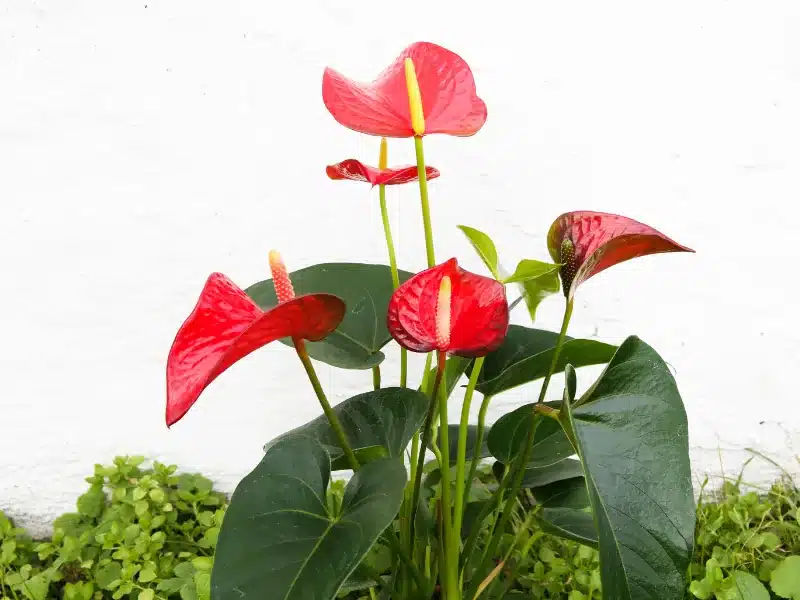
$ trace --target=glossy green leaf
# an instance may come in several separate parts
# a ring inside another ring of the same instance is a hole
[[[530,279],[522,283],[518,284],[527,308],[532,323],[536,321],[536,316],[537,310],[542,301],[548,297],[558,293],[560,289],[560,284],[559,271],[534,279]]]
[[[520,283],[541,278],[548,278],[548,281],[555,280],[556,284],[556,292],[559,288],[558,281],[559,281],[558,274],[560,265],[551,263],[547,263],[537,260],[523,259],[518,264],[513,274],[503,279],[502,282],[506,284],[515,283]]]
[[[495,245],[489,236],[483,232],[468,226],[460,225],[458,227],[465,235],[489,270],[493,277],[498,278],[498,256]]]
[[[455,464],[457,460],[458,441],[460,426],[452,424],[448,426],[448,435],[450,463]],[[466,459],[470,461],[476,456],[475,447],[477,440],[477,431],[478,427],[475,425],[469,425],[467,431]],[[487,435],[490,431],[490,427],[485,427],[482,446],[478,456],[480,459],[490,456],[487,443]],[[437,439],[441,440],[441,428]]]
[[[586,545],[594,548],[598,548],[597,532],[592,514],[585,511],[572,508],[544,508],[539,515],[538,520],[543,530],[548,533]]]
[[[531,420],[535,404],[528,404],[502,416],[492,426],[487,436],[487,446],[491,454],[504,464],[511,464],[515,458],[523,452],[531,422],[536,428],[534,435],[534,447],[527,468],[540,468],[556,464],[575,454],[574,449],[560,426],[555,420],[537,415]],[[546,403],[557,408],[561,403]]]
[[[238,600],[249,597],[264,600],[304,600],[308,598],[332,598],[363,559],[377,538],[396,516],[402,501],[407,474],[400,458],[392,458],[368,464],[355,473],[346,488],[340,515],[329,515],[326,494],[330,476],[329,456],[322,446],[311,438],[297,436],[279,441],[270,447],[257,467],[239,483],[233,495],[222,524],[211,578],[212,598],[216,600]]]
[[[534,497],[538,503],[546,507],[561,508],[569,508],[581,510],[588,508],[590,506],[590,502],[586,485],[585,480],[582,476],[557,481],[539,487],[531,488]]]
[[[504,341],[500,348],[486,356],[476,389],[484,394],[495,395],[546,376],[552,360],[558,334],[550,331],[511,325]],[[555,372],[560,373],[568,363],[576,367],[580,367],[607,363],[614,354],[616,347],[599,341],[567,338],[559,357]]]
[[[799,555],[785,557],[776,568],[772,572],[770,578],[770,584],[773,592],[782,598],[794,600],[800,600],[800,557]]]
[[[535,467],[526,469],[523,479],[522,486],[526,488],[536,488],[561,481],[576,478],[583,478],[583,470],[580,461],[575,459],[569,458],[544,467]]]
[[[388,387],[351,397],[333,408],[360,463],[367,463],[381,458],[401,456],[413,435],[422,426],[428,407],[428,398],[421,392],[408,388]],[[265,446],[265,452],[276,441],[301,435],[310,437],[321,443],[331,457],[333,471],[350,468],[338,444],[337,439],[324,414],[308,423],[283,434]]]
[[[600,378],[572,409],[569,402],[562,403],[561,418],[581,457],[598,535],[604,596],[616,600],[677,600],[684,597],[686,572],[693,547],[695,513],[689,461],[686,413],[674,379],[665,363],[653,349],[636,337],[630,337],[621,346]]]
[[[350,369],[368,369],[382,362],[386,358],[380,350],[392,339],[385,324],[389,300],[394,290],[389,266],[383,265],[352,263],[325,263],[304,268],[289,274],[296,294],[327,293],[335,295],[343,300],[347,309],[344,319],[337,329],[321,342],[307,342],[308,353],[312,358],[339,368]],[[269,309],[277,304],[273,282],[269,279],[250,286],[244,291],[263,309]],[[401,284],[411,277],[411,273],[399,271]],[[292,340],[280,340],[287,345],[292,345]]]

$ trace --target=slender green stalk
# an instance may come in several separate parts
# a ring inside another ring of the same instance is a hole
[[[379,185],[379,191],[380,207],[385,238],[386,240],[390,266],[393,285],[395,289],[400,285],[399,280],[399,276],[393,240],[388,213],[386,197],[386,185]]]
[[[411,574],[421,593],[427,592],[429,587],[415,563],[411,559],[394,533],[388,530],[383,533],[383,538],[388,544],[393,552],[394,552]]]
[[[475,360],[463,402],[459,430],[456,464],[456,479],[455,490],[453,528],[451,544],[451,550],[453,554],[451,560],[454,564],[458,565],[458,551],[460,547],[461,532],[466,491],[465,486],[466,451],[469,426],[469,411],[477,380],[483,365],[484,357],[480,357]],[[472,465],[476,465],[479,460],[480,446],[476,445],[469,473],[473,473]]]
[[[414,138],[417,164],[423,222],[425,237],[427,261],[429,269],[436,265],[435,259],[428,193],[426,169],[422,137],[416,135]]]
[[[299,339],[294,341],[294,343],[297,353],[305,369],[309,379],[326,416],[336,436],[342,450],[347,458],[351,468],[355,471],[359,469],[360,465],[349,443],[339,420],[328,401],[312,363],[308,355],[305,345],[304,340]]]
[[[458,582],[458,553],[460,542],[460,538],[453,526],[452,512],[450,497],[451,493],[448,408],[448,401],[444,386],[439,385],[439,391],[440,432],[441,438],[440,450],[441,456],[440,463],[441,483],[442,517],[444,534],[443,541],[445,576],[445,597],[449,600],[458,600],[460,593]],[[444,364],[446,360],[445,353],[439,352],[438,357],[440,372],[445,370]]]
[[[465,570],[477,545],[477,541],[481,531],[480,525],[488,517],[490,513],[494,512],[501,502],[503,494],[508,485],[508,478],[503,479],[500,483],[490,499],[490,502],[486,503],[475,521],[475,525],[467,539],[460,559],[462,570]]]
[[[377,365],[372,368],[373,384],[374,390],[379,390],[381,387],[381,374],[380,365]]]
[[[411,515],[409,526],[410,533],[409,537],[413,542],[416,516],[420,497],[422,476],[424,467],[424,460],[426,448],[430,445],[432,434],[434,417],[438,396],[438,392],[444,372],[445,359],[439,360],[432,392],[430,396],[430,401],[426,417],[424,424],[419,454],[414,475]]]
[[[492,537],[483,561],[477,572],[479,575],[485,568],[486,562],[491,559],[496,550],[503,532],[513,512],[514,505],[517,499],[527,465],[530,461],[534,445],[536,412],[531,411],[531,423],[528,429],[524,450],[520,460],[513,465],[512,471],[513,482],[510,488],[509,493],[498,524]],[[555,370],[566,335],[573,308],[573,301],[570,297],[567,302],[559,336],[549,370],[541,389],[537,403],[543,402],[551,378]]]
[[[475,444],[475,452],[478,453],[482,447],[485,429],[485,421],[489,405],[493,396],[491,395],[485,395],[481,404],[478,417],[478,421]],[[470,469],[466,481],[465,496],[468,502],[470,493],[480,459],[474,458],[470,466]],[[469,394],[469,386],[467,392]]]
[[[574,300],[570,297],[567,301],[558,340],[555,348],[553,357],[546,377],[541,388],[537,403],[543,402],[552,376],[554,374],[566,336],[567,331],[572,314],[574,305]]]

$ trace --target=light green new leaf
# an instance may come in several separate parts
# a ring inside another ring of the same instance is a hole
[[[770,600],[770,596],[768,591],[760,581],[753,575],[743,571],[735,571],[730,578],[730,586],[726,591],[726,600]]]
[[[519,262],[515,271],[513,274],[503,279],[502,282],[506,284],[513,283],[519,283],[555,275],[556,287],[557,292],[559,288],[558,281],[558,271],[561,265],[528,259],[524,259]]]
[[[386,324],[386,315],[390,298],[394,290],[390,268],[384,265],[353,263],[327,263],[306,267],[290,274],[291,279],[296,295],[323,293],[335,295],[344,301],[347,310],[343,320],[335,331],[319,342],[307,342],[308,353],[312,358],[333,366],[346,369],[368,369],[381,363],[385,357],[381,350],[391,339]],[[269,279],[250,286],[245,291],[262,309],[268,310],[277,304],[273,281]],[[401,284],[411,277],[411,273],[399,271]],[[282,343],[291,346],[293,341],[286,339]]]
[[[665,363],[653,349],[636,337],[630,337],[621,346],[598,381],[573,408],[570,402],[562,403],[561,420],[582,461],[598,537],[604,598],[618,600],[678,600],[684,597],[686,572],[693,547],[695,512],[688,451],[688,430],[685,410],[674,379]]]
[[[239,600],[244,597],[262,600],[297,600],[333,598],[398,512],[406,483],[406,471],[401,459],[393,458],[370,463],[356,472],[346,487],[340,514],[329,514],[326,493],[330,477],[330,457],[319,443],[309,437],[292,437],[278,442],[269,448],[258,466],[240,482],[234,493],[222,524],[211,579],[211,596],[213,600]]]
[[[485,233],[474,228],[459,224],[458,228],[463,232],[495,279],[499,279],[498,266],[498,255],[494,244],[490,237]]]
[[[800,600],[800,555],[793,555],[785,558],[781,562],[772,572],[770,578],[770,584],[773,592],[782,598],[793,600]]]

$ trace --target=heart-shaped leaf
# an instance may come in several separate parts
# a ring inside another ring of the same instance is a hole
[[[557,332],[511,325],[504,341],[500,348],[486,356],[476,389],[484,394],[495,395],[546,376],[552,359],[558,337]],[[568,363],[576,367],[580,367],[607,363],[614,354],[617,347],[597,341],[567,337],[561,351],[555,372],[560,373]]]
[[[411,438],[423,423],[428,406],[428,397],[424,394],[409,388],[389,387],[353,396],[333,408],[358,459],[362,464],[386,457],[398,457],[402,455]],[[280,436],[278,440],[300,435],[313,438],[322,444],[331,457],[333,470],[350,469],[326,416],[322,415],[317,418]],[[266,451],[274,441],[265,446]]]
[[[457,226],[465,235],[494,278],[499,280],[498,265],[498,254],[494,243],[490,237],[485,233],[474,228],[463,225]]]
[[[674,379],[665,363],[653,349],[636,337],[630,337],[621,346],[598,381],[572,408],[569,402],[562,403],[561,419],[581,458],[598,535],[604,597],[622,600],[677,600],[684,597],[686,571],[693,547],[695,512],[688,449],[688,430],[685,410]]]
[[[297,436],[278,441],[270,447],[257,467],[239,483],[230,502],[220,532],[211,579],[213,600],[239,600],[245,596],[267,600],[303,600],[307,598],[334,598],[340,588],[397,514],[403,497],[407,474],[400,458],[387,459],[366,465],[353,475],[346,488],[340,514],[330,514],[326,500],[326,492],[330,477],[330,457],[319,443],[308,437]]]
[[[535,404],[528,404],[502,416],[492,426],[487,437],[487,446],[492,455],[506,465],[511,464],[516,457],[522,453],[527,438],[529,427],[533,424],[536,428],[534,435],[534,447],[527,468],[541,468],[556,464],[575,454],[574,449],[558,423],[554,420],[536,415],[532,418]],[[560,406],[560,402],[546,404],[557,408]]]
[[[572,508],[545,508],[539,514],[538,521],[545,532],[598,549],[598,538],[592,513]]]
[[[382,362],[385,357],[381,350],[391,339],[386,324],[386,317],[389,300],[394,290],[390,268],[385,265],[354,263],[326,263],[307,267],[289,274],[296,294],[328,293],[341,298],[347,307],[347,312],[337,329],[322,341],[307,343],[308,353],[312,358],[339,368],[350,369],[368,369]],[[269,279],[250,286],[245,291],[264,311],[277,304],[273,281]],[[399,275],[401,283],[410,278],[413,274],[400,270]],[[283,343],[292,346],[292,340],[284,338]]]
[[[450,457],[450,463],[455,464],[457,460],[458,440],[461,426],[452,424],[448,426],[448,437]],[[466,460],[470,461],[476,456],[475,447],[477,440],[478,425],[468,425],[467,433]],[[481,459],[490,456],[487,443],[487,435],[491,428],[487,427],[484,430],[483,442],[477,457]],[[441,439],[441,432],[437,438]]]

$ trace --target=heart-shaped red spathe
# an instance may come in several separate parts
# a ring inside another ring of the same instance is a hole
[[[452,258],[446,262],[413,276],[396,290],[390,300],[387,317],[387,326],[392,337],[402,346],[414,352],[428,352],[436,350],[468,358],[483,356],[499,347],[506,335],[509,323],[509,310],[504,286],[493,279],[463,270],[458,265],[456,259]],[[436,325],[438,297],[442,280],[447,275],[451,282],[450,325],[450,341],[447,347],[436,347]]]
[[[565,294],[571,298],[580,284],[609,267],[631,259],[652,254],[671,252],[695,252],[647,225],[621,215],[590,211],[576,211],[561,215],[553,223],[548,233],[548,249],[553,260],[564,265],[561,270]],[[562,247],[566,239],[571,243],[573,256],[562,256]]]
[[[166,422],[169,427],[180,420],[194,404],[204,389],[229,367],[255,350],[269,343],[286,337],[319,341],[336,329],[346,313],[344,302],[336,296],[325,294],[302,295],[264,312],[245,293],[223,274],[214,273],[208,279],[193,311],[180,328],[170,350],[167,363],[167,395]]]
[[[322,88],[323,100],[330,113],[341,124],[353,130],[370,135],[399,138],[411,137],[415,134],[412,129],[404,63],[407,57],[413,61],[419,85],[425,122],[425,134],[447,134],[457,136],[472,136],[483,126],[487,117],[486,105],[477,95],[473,75],[467,63],[458,55],[435,44],[418,41],[405,49],[396,60],[371,83],[358,83],[329,68],[324,71]]]
[[[406,166],[394,168],[381,169],[367,165],[355,159],[347,159],[338,163],[326,167],[326,173],[331,180],[346,180],[366,182],[370,183],[373,187],[379,185],[398,185],[418,181],[418,166]],[[426,180],[430,180],[440,176],[440,172],[432,166],[426,166]]]

